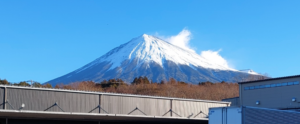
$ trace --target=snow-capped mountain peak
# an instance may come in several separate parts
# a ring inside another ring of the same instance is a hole
[[[163,67],[163,63],[166,59],[167,60],[171,61],[177,64],[181,64],[196,67],[201,67],[214,69],[227,70],[235,70],[233,69],[224,67],[213,62],[207,60],[196,53],[194,52],[188,51],[177,46],[171,44],[156,37],[150,35],[144,34],[114,49],[98,59],[94,62],[92,63],[102,62],[106,61],[111,63],[112,65],[109,69],[113,69],[121,65],[122,62],[127,59],[131,60],[133,59],[137,59],[139,60],[139,64],[146,62],[153,62],[157,63],[162,67]]]
[[[57,82],[70,82],[88,80],[101,81],[104,79],[121,78],[127,81],[132,81],[134,77],[145,76],[152,80],[155,81],[167,80],[172,77],[178,80],[183,81],[197,83],[200,81],[231,81],[233,75],[242,75],[253,74],[248,72],[238,71],[234,69],[220,65],[215,62],[204,58],[196,53],[192,51],[187,50],[158,38],[147,34],[143,34],[138,37],[134,38],[128,42],[117,47],[113,49],[104,55],[95,60],[88,64],[68,74],[58,78],[49,82],[59,83]]]

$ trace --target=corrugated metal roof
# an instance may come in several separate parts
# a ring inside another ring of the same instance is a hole
[[[283,77],[271,78],[260,80],[248,81],[242,82],[238,82],[238,84],[251,83],[259,82],[266,81],[276,80],[283,79],[293,78],[300,77],[300,75],[294,75],[292,76],[287,76]]]
[[[230,98],[222,99],[222,102],[224,100],[233,99],[240,98],[238,97],[234,97]]]
[[[39,111],[35,111],[21,110],[23,111],[15,110],[1,110],[0,108],[0,116],[3,117],[10,117],[17,118],[21,117],[26,118],[30,117],[30,119],[37,118],[46,119],[77,119],[75,120],[84,119],[90,119],[95,120],[93,119],[100,120],[98,119],[105,120],[157,120],[161,119],[176,120],[178,121],[183,120],[203,120],[207,121],[209,119],[207,118],[196,118],[176,117],[156,116],[132,115],[116,114],[89,113],[85,113],[69,112],[57,112]]]
[[[187,101],[203,102],[212,103],[217,103],[230,104],[230,102],[218,101],[209,100],[193,99],[178,98],[170,97],[152,96],[141,95],[129,94],[110,93],[104,92],[86,91],[76,90],[58,89],[54,88],[44,88],[28,87],[18,86],[4,85],[0,85],[0,87],[14,88],[19,89],[26,89],[37,90],[54,91],[66,92],[77,93],[95,94],[110,95],[115,96],[119,96],[136,97],[145,98],[162,99],[174,100]]]

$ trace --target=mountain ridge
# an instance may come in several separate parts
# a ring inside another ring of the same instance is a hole
[[[219,81],[233,81],[233,79],[229,79],[239,75],[247,76],[247,72],[238,71],[234,69],[217,64],[202,57],[196,53],[182,48],[162,40],[156,37],[145,34],[141,35],[141,36],[134,38],[128,42],[121,45],[111,50],[102,56],[82,67],[72,72],[48,82],[54,85],[60,83],[67,84],[72,82],[88,80],[98,81],[99,82],[105,79],[121,78],[128,82],[132,81],[134,77],[147,76],[149,79],[157,81],[163,80],[167,80],[172,77],[180,81],[184,81],[192,83],[197,83],[201,81],[210,81],[214,82]]]

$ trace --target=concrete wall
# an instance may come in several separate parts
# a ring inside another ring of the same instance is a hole
[[[300,84],[292,85],[286,85],[281,83],[300,82],[300,77],[291,77],[293,78],[288,78],[272,80],[268,80],[264,81],[247,83],[241,83],[240,86],[240,91],[241,97],[240,95],[241,101],[241,105],[246,106],[251,106],[269,108],[282,109],[295,108],[299,108],[300,106]],[[281,84],[281,86],[271,87],[260,88],[256,89],[255,87],[262,86],[271,85],[273,84],[274,85]],[[254,89],[251,89],[245,90],[245,87],[254,87]],[[292,98],[296,98],[296,102],[292,102]],[[261,103],[258,105],[256,105],[256,101],[258,101]]]

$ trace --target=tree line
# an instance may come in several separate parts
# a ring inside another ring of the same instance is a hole
[[[5,79],[0,79],[0,85],[6,85],[21,86],[26,86],[30,87],[28,86],[36,87],[51,88],[52,88],[51,84],[48,83],[44,84],[38,83],[40,82],[33,81],[32,84],[27,83],[29,82],[23,81],[22,81],[18,83],[13,83],[9,82]]]
[[[153,82],[146,77],[146,76],[135,77],[131,83],[127,83],[121,79],[114,79],[104,80],[99,83],[92,81],[88,81],[76,82],[65,85],[62,83],[53,87],[55,88],[75,90],[95,91],[100,92],[108,92],[119,93],[132,94],[147,95],[158,96],[171,97],[188,98],[195,99],[216,100],[221,100],[226,98],[239,97],[239,87],[237,83],[225,82],[226,81],[218,82],[212,82],[208,81],[204,82],[200,82],[197,84],[192,84],[181,81],[177,81],[176,79],[172,78],[168,80],[163,80],[160,82]],[[30,86],[31,85],[24,81],[17,83],[11,83],[4,79],[2,81],[0,78],[0,84],[5,85]],[[42,84],[38,82],[33,82],[31,87],[53,88],[52,84],[46,83],[47,84]],[[243,81],[256,80],[261,80],[269,77],[262,76],[258,77],[251,76]]]
[[[126,83],[121,79],[115,79],[105,80],[99,83],[91,81],[76,82],[67,85],[63,85],[63,84],[55,86],[57,88],[69,89],[74,90],[83,90],[88,91],[107,92],[118,93],[131,94],[146,95],[157,96],[170,97],[187,98],[193,99],[216,100],[221,100],[226,98],[239,97],[239,87],[237,83],[225,82],[226,81],[212,83],[208,81],[204,82],[200,82],[197,84],[192,84],[180,81],[173,78],[159,82],[153,82],[146,77],[137,77],[130,83]]]
[[[148,95],[155,96],[172,97],[187,98],[196,99],[215,100],[219,100],[227,98],[236,97],[239,95],[239,88],[237,83],[223,82],[225,81],[215,83],[207,81],[205,82],[200,82],[197,84],[190,84],[185,82],[179,81],[171,77],[169,80],[164,80],[160,82],[153,82],[146,77],[136,77],[131,83],[127,83],[121,79],[114,79],[104,80],[99,83],[93,81],[89,81],[75,82],[67,85],[61,84],[54,86],[54,88],[89,91],[106,92],[118,93],[131,94]],[[11,83],[6,80],[0,80],[0,84],[10,85],[25,86],[31,86],[30,84],[24,81],[17,83]],[[53,88],[50,84],[42,84],[38,82],[33,82],[32,87]]]

